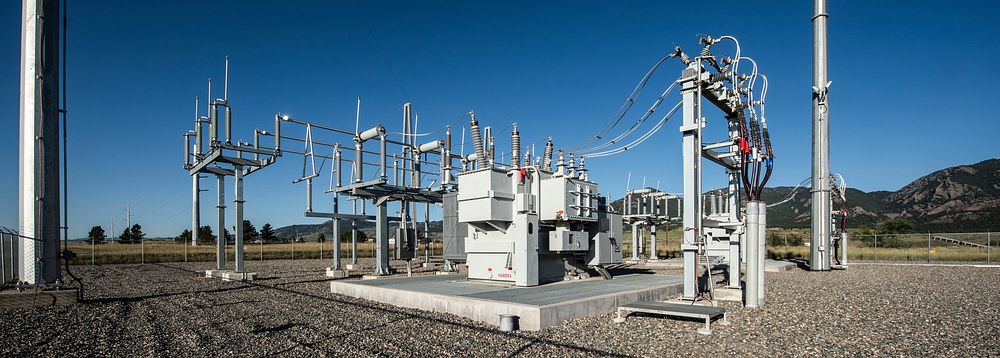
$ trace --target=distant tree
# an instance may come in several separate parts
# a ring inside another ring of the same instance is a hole
[[[248,220],[243,220],[243,224],[244,242],[252,242],[256,241],[259,237],[259,233],[252,223]]]
[[[799,246],[803,244],[803,238],[794,232],[790,233],[770,232],[767,237],[767,246],[786,246],[786,244],[789,246]]]
[[[863,225],[858,227],[855,233],[857,235],[872,235],[874,231],[872,228],[866,225]]]
[[[274,231],[270,223],[265,223],[262,227],[259,234],[262,241],[266,243],[269,243],[277,241]]]
[[[122,233],[119,237],[118,239],[119,243],[126,244],[132,243],[133,242],[130,228],[125,228]]]
[[[317,242],[321,243],[325,243],[326,239],[327,239],[325,234],[321,232],[317,237]]]
[[[174,238],[174,241],[179,243],[183,243],[190,242],[191,240],[191,231],[186,229],[182,232],[182,233]]]
[[[213,231],[211,227],[207,225],[199,227],[199,244],[204,244],[211,243],[215,241],[215,236]]]
[[[344,230],[340,236],[340,242],[351,242],[351,236],[352,238],[351,230]],[[357,230],[357,236],[358,242],[364,242],[367,238],[367,234],[361,230]]]
[[[144,237],[145,235],[142,231],[142,226],[137,223],[138,224],[133,224],[133,226],[129,229],[130,233],[131,242],[133,243],[141,241]]]
[[[882,223],[879,231],[883,234],[902,234],[909,233],[913,231],[915,227],[914,223],[910,220],[902,217],[898,217],[887,220]]]
[[[88,234],[89,241],[95,244],[99,244],[103,243],[106,239],[106,234],[104,230],[101,226],[93,226]]]
[[[232,236],[228,230],[228,228],[224,229],[223,230],[223,236],[225,240],[226,243],[229,244],[233,242],[234,241],[234,237]]]
[[[303,237],[298,237],[295,241],[299,243],[304,243],[305,241]]]

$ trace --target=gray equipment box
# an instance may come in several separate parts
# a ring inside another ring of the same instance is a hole
[[[403,260],[409,260],[414,258],[416,250],[416,231],[413,229],[408,229],[396,228],[396,235],[395,237],[398,243],[398,247],[400,251],[397,255],[397,258]]]
[[[509,222],[513,220],[513,207],[515,196],[511,187],[511,182],[506,173],[498,169],[491,168],[459,174],[459,186],[464,189],[459,191],[458,202],[459,209],[458,214],[460,222],[485,222],[496,221]]]
[[[560,230],[558,229],[551,232],[549,236],[549,251],[561,252],[564,251],[588,251],[590,238],[588,232],[582,231]]]
[[[467,258],[465,247],[465,240],[468,235],[468,224],[459,222],[458,219],[458,209],[457,192],[442,194],[443,202],[443,254],[445,260],[464,262]]]
[[[540,219],[544,221],[565,220],[587,221],[592,222],[597,221],[597,187],[594,183],[578,179],[558,176],[541,180],[541,191],[542,195],[540,213]]]

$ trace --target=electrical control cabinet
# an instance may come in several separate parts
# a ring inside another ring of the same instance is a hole
[[[556,252],[573,251],[588,251],[591,237],[589,233],[585,231],[574,231],[556,228],[558,229],[549,234],[548,250]]]
[[[395,239],[398,243],[397,247],[399,248],[398,259],[405,260],[414,259],[417,245],[416,240],[417,235],[415,230],[411,228],[406,229],[400,228],[396,228]]]

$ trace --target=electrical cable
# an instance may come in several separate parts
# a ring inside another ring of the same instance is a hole
[[[663,57],[652,66],[646,73],[620,107],[613,120],[608,123],[605,127],[595,135],[586,141],[566,148],[574,151],[581,147],[587,146],[601,139],[615,127],[619,124],[621,120],[625,117],[641,92],[653,74],[666,59],[676,56],[676,54],[672,54]]]
[[[677,111],[684,102],[680,101],[652,128],[646,133],[630,143],[618,148],[585,155],[580,155],[581,159],[583,157],[593,158],[607,156],[617,154],[626,151],[639,145],[651,137],[661,129],[664,125]]]
[[[663,100],[672,90],[677,85],[677,81],[673,81],[654,103],[650,107],[643,116],[624,132],[618,135],[609,141],[599,145],[576,151],[576,153],[584,153],[591,152],[608,147],[620,141],[638,129],[658,108],[662,104]]]
[[[767,207],[771,207],[781,205],[793,199],[796,192],[811,180],[811,176],[802,181],[792,189],[788,195],[782,200],[772,204],[768,204]]]

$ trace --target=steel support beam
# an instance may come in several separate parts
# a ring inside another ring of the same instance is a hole
[[[351,263],[352,267],[356,266],[357,264],[358,249],[357,244],[357,221],[351,221]],[[352,213],[357,216],[358,208],[358,201],[361,198],[356,198],[353,201],[353,209]]]
[[[240,273],[245,272],[244,261],[244,242],[243,219],[243,206],[244,202],[243,191],[243,179],[241,166],[236,166],[234,171],[235,175],[234,185],[235,189],[235,197],[234,202],[236,206],[235,213],[235,271]],[[228,136],[228,128],[227,133]]]
[[[387,201],[379,201],[376,207],[377,214],[376,225],[376,262],[374,275],[387,275],[390,273],[389,266],[389,252],[388,248],[389,244],[388,239],[389,233],[387,213]]]
[[[200,215],[200,175],[196,173],[192,175],[192,212],[191,235],[191,246],[197,246],[199,241]]]
[[[341,248],[340,237],[341,231],[339,218],[334,218],[332,221],[333,228],[332,249],[333,249],[331,267],[332,270],[339,270],[341,267]],[[339,214],[339,199],[340,195],[334,192],[333,199],[333,214]]]
[[[701,192],[701,150],[702,144],[701,135],[700,86],[697,78],[700,74],[700,65],[696,60],[683,72],[680,80],[682,97],[683,121],[680,130],[683,135],[682,145],[683,165],[683,239],[681,247],[683,254],[683,281],[684,285],[682,295],[683,299],[695,299],[698,292],[696,258],[698,253],[701,230],[700,220],[702,215]]]
[[[640,240],[639,226],[639,222],[632,222],[632,260],[639,261],[639,249],[641,238]]]
[[[656,225],[654,224],[650,224],[650,250],[647,257],[651,260],[658,260],[657,250]]]
[[[227,239],[225,233],[225,187],[225,176],[217,175],[217,189],[218,195],[217,208],[218,212],[217,241],[217,252],[216,269],[221,270],[225,269],[226,254],[225,249]]]

